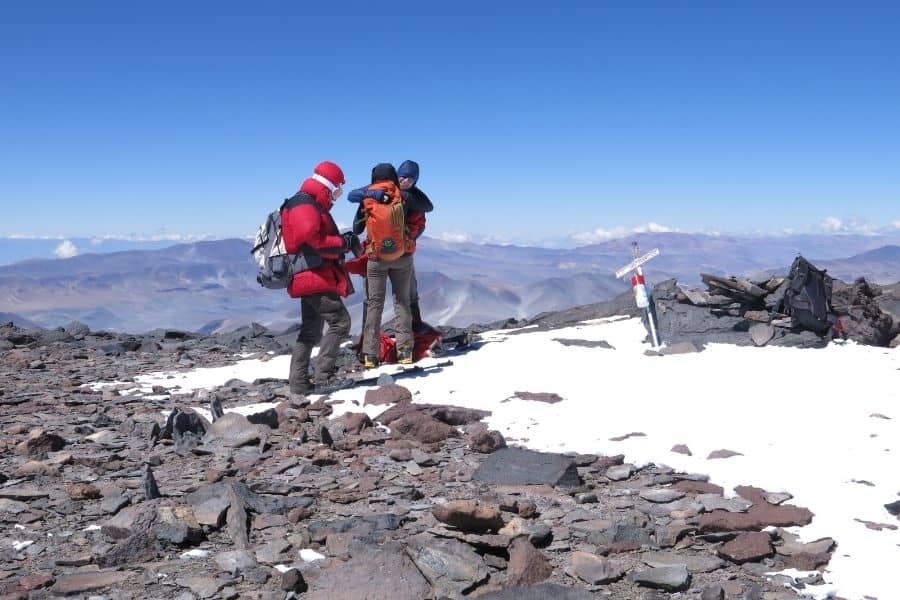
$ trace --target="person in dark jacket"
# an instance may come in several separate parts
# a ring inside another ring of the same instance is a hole
[[[426,220],[425,213],[433,211],[433,206],[427,195],[417,187],[419,176],[419,166],[417,162],[410,160],[406,160],[397,168],[397,173],[401,190],[406,194],[407,222],[411,239],[415,240],[422,235],[425,229]],[[410,306],[412,317],[412,327],[414,332],[422,332],[430,328],[423,322],[419,302],[418,289],[414,265],[412,265],[410,279]]]
[[[353,292],[349,276],[343,265],[343,255],[353,243],[351,232],[341,235],[330,213],[333,203],[341,195],[345,177],[339,166],[329,161],[323,161],[316,166],[312,175],[302,183],[299,192],[285,202],[281,212],[283,241],[288,254],[303,254],[308,268],[295,273],[288,288],[289,296],[300,299],[302,323],[292,354],[289,377],[291,393],[303,394],[310,392],[315,385],[325,385],[333,380],[340,343],[349,336],[351,323],[350,316],[342,300]],[[314,377],[309,374],[311,351],[318,344],[319,348]],[[323,337],[323,327],[327,322],[328,328]]]

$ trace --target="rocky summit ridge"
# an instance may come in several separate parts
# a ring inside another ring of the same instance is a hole
[[[96,332],[74,322],[66,328],[47,330],[0,326],[0,446],[0,598],[88,597],[93,598],[383,598],[417,600],[427,598],[608,598],[789,599],[815,588],[839,541],[826,538],[803,544],[785,528],[809,524],[815,515],[781,495],[747,485],[726,491],[702,474],[678,472],[662,465],[634,465],[624,456],[546,454],[517,447],[484,424],[485,411],[429,403],[429,398],[414,398],[399,380],[368,389],[363,403],[384,408],[373,420],[359,409],[334,418],[331,398],[291,395],[284,380],[231,381],[213,391],[184,392],[159,386],[145,393],[134,380],[138,374],[232,363],[241,356],[262,358],[287,351],[294,336],[253,325],[225,335],[203,336],[169,329],[134,335]],[[550,329],[590,318],[636,313],[628,293],[610,302],[539,316],[530,324]],[[242,416],[228,409],[264,402],[270,407]],[[482,330],[524,324],[513,321],[469,328],[473,336]],[[355,363],[348,349],[340,362],[345,372]],[[209,420],[191,406],[208,406],[215,419]],[[102,381],[119,382],[102,389],[93,384]]]

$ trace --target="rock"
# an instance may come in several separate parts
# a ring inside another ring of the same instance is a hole
[[[437,505],[432,509],[432,513],[437,520],[457,528],[462,531],[470,533],[484,533],[490,531],[498,531],[504,524],[499,508],[492,506],[486,506],[470,500],[456,500],[443,505]]]
[[[297,594],[301,594],[307,591],[308,586],[301,573],[297,568],[291,568],[282,573],[280,589],[283,591],[290,592]]]
[[[247,420],[252,424],[268,426],[271,429],[278,429],[279,425],[279,418],[277,410],[274,408],[269,408],[263,411],[246,415]],[[219,418],[224,417],[223,413]]]
[[[72,483],[67,488],[67,492],[70,498],[74,500],[82,500],[97,499],[101,497],[101,491],[95,486],[89,483]]]
[[[466,544],[454,539],[439,539],[427,534],[422,534],[409,539],[407,553],[420,571],[434,588],[438,596],[458,597],[468,592],[488,578],[488,570],[483,559]]]
[[[340,564],[332,564],[321,571],[315,579],[309,581],[309,589],[304,596],[304,600],[334,600],[337,589],[343,598],[389,598],[393,600],[419,600],[430,597],[432,588],[418,569],[404,552],[401,545],[395,542],[389,542],[379,546],[358,545],[353,548],[350,560]],[[375,575],[390,573],[389,577]]]
[[[544,453],[520,448],[502,448],[489,455],[472,475],[473,479],[487,483],[513,485],[544,485],[574,487],[581,484],[581,480],[572,457],[559,454]]]
[[[783,542],[775,548],[780,555],[790,556],[803,553],[810,554],[821,554],[830,552],[834,548],[835,542],[832,538],[823,538],[807,543],[800,542],[797,535],[782,529],[778,529],[778,534]]]
[[[557,600],[595,600],[595,595],[585,590],[549,583],[541,583],[533,586],[523,587],[515,586],[478,595],[479,600],[546,600],[550,599]]]
[[[390,426],[393,432],[401,437],[417,440],[422,443],[437,443],[451,437],[458,437],[459,433],[456,428],[441,421],[421,411],[412,411],[391,422]]]
[[[707,457],[707,459],[724,459],[736,456],[742,456],[743,454],[739,452],[727,449],[719,449],[711,452]]]
[[[570,559],[570,569],[573,574],[584,581],[593,585],[610,583],[621,579],[627,571],[627,567],[622,563],[581,551],[574,551]]]
[[[159,490],[153,473],[149,464],[144,465],[142,480],[142,486],[146,500],[151,500],[162,497]]]
[[[41,458],[45,456],[49,453],[59,451],[65,446],[66,442],[62,437],[53,433],[49,433],[39,429],[32,433],[27,439],[16,446],[16,453],[25,455],[36,458]]]
[[[672,447],[670,451],[674,453],[685,454],[683,455],[692,456],[692,453],[687,445],[683,444],[677,444]]]
[[[188,543],[198,542],[204,538],[201,526],[190,507],[180,506],[159,506],[156,523],[154,527],[154,533],[157,539],[177,545]]]
[[[704,511],[709,512],[717,510],[724,510],[730,512],[745,512],[753,506],[753,502],[738,496],[726,499],[717,494],[700,494],[695,499],[702,504]]]
[[[721,585],[716,584],[704,588],[701,593],[700,600],[725,600],[725,592]]]
[[[640,491],[639,496],[643,499],[655,503],[667,503],[684,497],[686,493],[673,489],[645,489]]]
[[[61,473],[58,467],[41,461],[31,460],[16,468],[11,474],[17,478],[33,477],[37,476],[50,477],[58,477]]]
[[[680,552],[649,552],[641,555],[641,560],[650,567],[659,567],[685,565],[691,573],[702,573],[711,572],[720,569],[726,565],[725,561],[713,555],[684,553]]]
[[[527,537],[516,537],[509,546],[509,557],[506,584],[516,586],[528,586],[546,580],[552,575],[553,569],[552,565],[542,553],[534,547]]]
[[[412,394],[409,389],[397,384],[383,385],[375,389],[366,391],[364,399],[364,405],[382,405],[412,402]]]
[[[503,448],[507,448],[506,442],[503,436],[499,431],[493,430],[475,432],[470,438],[469,446],[472,451],[480,453],[489,454]]]
[[[612,466],[605,471],[605,477],[613,481],[622,481],[628,479],[633,475],[635,470],[633,465],[627,464]]]
[[[553,404],[563,401],[562,397],[555,393],[537,392],[518,391],[514,393],[514,397],[526,401],[535,401],[549,404]]]
[[[345,434],[350,435],[357,435],[365,429],[373,426],[372,421],[366,413],[346,413],[339,418]]]
[[[764,532],[745,532],[740,534],[734,539],[724,544],[718,551],[718,555],[731,561],[740,564],[751,561],[758,561],[773,555],[774,551],[769,534]]]
[[[110,587],[113,588],[124,582],[130,578],[132,574],[128,572],[106,571],[78,573],[60,576],[51,589],[51,592],[58,595],[71,595]]]
[[[884,505],[885,509],[892,515],[900,517],[900,501],[897,501]]]
[[[691,577],[686,566],[682,564],[664,567],[658,567],[642,570],[633,571],[629,576],[632,582],[637,585],[672,592],[682,591],[687,589],[690,583]]]
[[[745,513],[736,513],[718,510],[699,516],[699,528],[701,532],[732,531],[758,531],[769,526],[785,527],[807,525],[812,521],[813,514],[807,509],[789,505],[781,505],[777,506],[764,502],[755,504]]]
[[[244,416],[230,411],[209,426],[209,430],[203,438],[203,443],[208,444],[216,443],[229,448],[235,448],[258,441],[266,437],[259,425],[252,423]]]
[[[39,487],[31,485],[16,485],[7,487],[0,488],[0,498],[5,498],[13,500],[18,500],[29,501],[41,498],[47,498],[50,494],[49,490],[44,487]]]
[[[750,327],[749,332],[751,339],[756,346],[764,346],[775,336],[775,328],[767,323],[759,323]]]
[[[215,558],[215,562],[220,569],[233,575],[246,571],[258,565],[257,561],[251,553],[245,550],[237,550],[233,551],[227,551],[219,553]]]

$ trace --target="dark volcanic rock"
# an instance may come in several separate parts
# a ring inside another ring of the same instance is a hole
[[[503,436],[499,431],[492,430],[480,431],[471,435],[470,440],[469,447],[475,452],[486,454],[492,453],[500,449],[507,447],[506,442]]]
[[[454,539],[435,538],[428,534],[423,534],[410,539],[407,552],[420,571],[440,594],[456,597],[469,591],[488,578],[488,569],[483,559],[468,545]]]
[[[719,555],[731,561],[739,564],[750,561],[758,561],[773,555],[774,551],[769,534],[764,532],[746,532],[740,534],[734,539],[724,544],[718,551]]]
[[[538,484],[573,487],[582,484],[573,457],[557,454],[545,453],[519,448],[504,448],[493,453],[480,465],[473,475],[474,479],[488,483],[517,485]]]
[[[337,589],[343,598],[390,598],[394,600],[420,600],[431,596],[431,586],[406,554],[400,544],[392,542],[379,546],[361,546],[353,548],[352,558],[345,563],[333,563],[313,578],[309,577],[309,591],[303,596],[304,600],[334,600]],[[381,573],[390,576],[372,576]]]
[[[458,500],[433,507],[432,513],[436,519],[466,532],[473,533],[484,533],[490,531],[498,531],[504,524],[499,508],[492,506],[487,506],[468,500]]]
[[[61,595],[69,595],[116,586],[130,578],[132,574],[128,572],[120,572],[112,571],[108,572],[103,571],[99,572],[78,573],[59,577],[51,590],[54,594]]]
[[[673,592],[687,589],[690,583],[691,577],[690,573],[685,565],[672,565],[674,566],[652,568],[633,572],[629,575],[630,579],[637,585]]]
[[[595,595],[585,590],[548,583],[542,583],[529,587],[511,587],[498,591],[488,592],[477,597],[482,600],[595,600]]]

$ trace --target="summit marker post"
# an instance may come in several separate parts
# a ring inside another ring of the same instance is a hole
[[[641,256],[639,254],[638,242],[634,241],[631,246],[634,260],[615,272],[616,278],[621,278],[630,272],[635,271],[631,278],[631,283],[635,296],[635,300],[638,307],[644,309],[650,329],[652,346],[656,348],[660,346],[654,315],[651,305],[649,295],[646,288],[645,281],[641,267],[660,253],[658,247]]]

